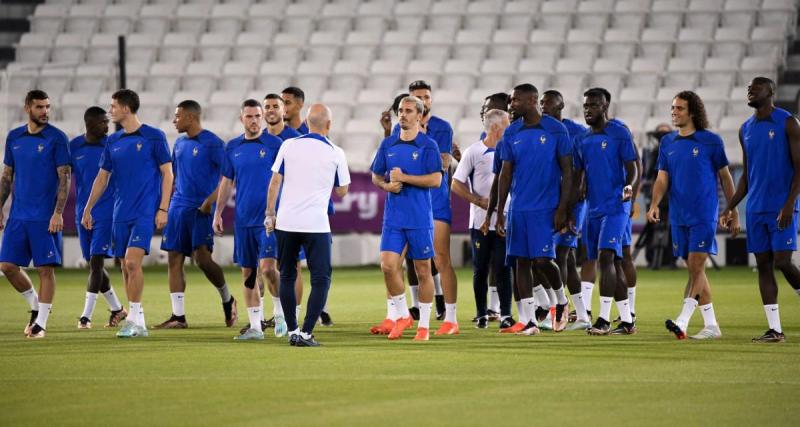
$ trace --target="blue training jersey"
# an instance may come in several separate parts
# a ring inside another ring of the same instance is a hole
[[[754,114],[741,126],[740,133],[746,154],[747,163],[748,187],[747,211],[755,213],[780,211],[786,202],[790,192],[794,172],[786,129],[786,121],[794,117],[787,111],[776,107],[767,119],[759,120]],[[798,204],[795,200],[795,210],[799,209]]]
[[[414,141],[402,141],[398,135],[391,135],[382,141],[371,167],[371,171],[375,174],[386,177],[393,168],[398,167],[405,173],[411,175],[425,175],[437,172],[442,172],[442,163],[437,143],[425,134],[419,132]],[[383,226],[401,229],[433,229],[433,219],[431,191],[427,188],[403,184],[402,190],[398,193],[388,193],[384,209]]]
[[[193,138],[183,134],[177,139],[174,145],[172,159],[175,178],[175,190],[170,204],[176,207],[199,208],[203,203],[215,190],[218,186],[224,161],[224,143],[219,137],[209,130],[203,130]]]
[[[298,137],[304,134],[297,130],[287,125],[285,125],[282,131],[277,135],[282,141],[286,141],[288,139]],[[304,121],[300,128],[302,129],[305,125]],[[306,126],[306,132],[304,133],[309,133]]]
[[[582,137],[587,132],[588,128],[570,119],[565,118],[561,121],[567,130],[570,140],[573,145],[574,152],[573,153],[573,167],[576,169],[580,168],[581,162],[579,150],[579,144]]]
[[[100,159],[107,143],[107,135],[96,143],[88,143],[84,134],[73,139],[70,143],[70,155],[76,190],[75,217],[77,222],[81,220],[85,206],[90,196],[93,183],[100,169]],[[90,213],[95,221],[109,221],[113,219],[114,199],[114,177],[112,174],[107,190],[98,200]]]
[[[161,192],[161,179],[160,166],[172,161],[168,145],[164,132],[148,125],[142,124],[139,129],[129,134],[122,129],[109,136],[100,161],[100,168],[110,172],[114,178],[115,201],[113,217],[115,222],[127,222],[149,217],[153,218],[159,207]],[[110,187],[105,191],[112,191]]]
[[[227,143],[225,160],[222,175],[234,181],[236,189],[236,195],[235,222],[237,226],[244,227],[263,226],[265,216],[267,192],[272,175],[271,168],[275,161],[278,152],[282,143],[281,139],[264,131],[258,138],[250,140],[241,135]]]
[[[717,177],[718,171],[729,164],[722,139],[716,134],[706,130],[698,130],[686,137],[680,136],[676,130],[664,136],[660,143],[657,169],[667,172],[669,176],[669,213],[670,223],[676,225],[693,225],[716,222],[718,218],[718,206]]]
[[[584,134],[580,141],[581,168],[584,170],[587,189],[588,213],[589,217],[596,217],[630,212],[630,202],[622,202],[622,191],[626,181],[626,174],[625,163],[629,161],[635,161],[637,157],[636,152],[630,132],[623,126],[609,122],[601,132],[594,132],[590,129]]]
[[[297,129],[295,129],[300,135],[304,135],[309,133],[310,132],[308,127],[305,121],[302,121],[300,125]]]
[[[448,154],[452,155],[453,137],[453,130],[450,124],[445,120],[432,115],[427,124],[425,134],[436,142],[439,150],[440,154]],[[431,189],[431,193],[433,206],[439,206],[443,204],[449,204],[449,171],[443,171],[443,176],[441,185],[437,188]],[[396,124],[391,135],[399,135],[400,131],[399,124]]]
[[[524,124],[524,120],[521,118],[512,123],[506,130],[503,137],[505,143],[501,153],[502,161],[513,163],[514,167],[511,188],[511,198],[510,211],[535,211],[556,209],[559,203],[562,171],[559,162],[560,157],[573,156],[573,148],[567,130],[563,124],[549,116],[542,116],[538,124],[530,126]]]
[[[37,134],[29,134],[27,124],[9,131],[6,140],[4,164],[12,168],[14,175],[13,183],[14,187],[12,205],[9,218],[22,221],[49,221],[54,212],[59,182],[56,168],[70,164],[68,141],[67,137],[60,129],[48,124]]]

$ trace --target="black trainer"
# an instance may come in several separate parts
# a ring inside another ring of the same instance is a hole
[[[322,311],[320,315],[320,322],[322,326],[330,327],[334,325],[334,324],[329,313],[325,311]]]
[[[546,319],[547,315],[549,314],[549,310],[541,307],[537,307],[535,313],[536,320],[540,323],[541,322]]]
[[[265,320],[262,321],[262,331],[266,330],[266,328],[273,328],[275,327],[275,323],[274,316],[272,318]]]
[[[30,332],[27,336],[27,338],[36,339],[45,337],[45,329],[43,328],[39,325],[35,323],[34,323],[30,330]]]
[[[27,335],[29,334],[38,316],[39,311],[37,310],[31,310],[30,313],[30,318],[28,323],[24,329],[24,334]]]
[[[89,329],[92,327],[91,320],[84,316],[79,318],[78,329]]]
[[[293,334],[289,336],[289,345],[292,346],[296,346],[298,340],[299,334]]]
[[[758,337],[752,339],[752,342],[761,343],[778,343],[785,342],[786,339],[784,333],[778,332],[773,329],[768,329],[762,336]]]
[[[632,335],[636,333],[637,329],[633,323],[625,322],[620,322],[618,326],[609,332],[612,335]]]
[[[489,309],[487,312],[488,319],[490,322],[494,321],[498,321],[501,319],[501,315],[499,312]]]
[[[266,321],[262,320],[261,323],[261,331],[263,332],[267,330],[268,325]],[[249,328],[250,330],[250,325],[249,323],[244,326],[244,327],[240,329],[240,335],[245,333]]]
[[[513,326],[516,322],[514,318],[510,316],[508,316],[500,321],[499,327],[500,329],[509,328]]]
[[[420,312],[418,307],[413,307],[413,306],[408,309],[413,320],[419,320]]]
[[[476,328],[482,329],[486,329],[488,326],[488,316],[483,316],[479,318],[478,319],[476,323]]]
[[[295,345],[297,347],[317,347],[321,345],[315,340],[313,335],[309,338],[307,339],[303,338],[301,334],[296,334],[295,336],[297,337]]]
[[[224,314],[226,327],[233,327],[238,319],[237,307],[236,302],[233,296],[231,296],[230,301],[222,303]]]
[[[587,330],[588,335],[608,335],[610,332],[610,323],[602,318],[598,318],[594,325]]]
[[[437,320],[442,320],[444,319],[446,310],[445,305],[444,296],[442,295],[435,295],[436,317]]]
[[[674,334],[677,339],[680,340],[686,339],[687,335],[673,320],[667,319],[665,322],[665,326],[667,330]]]

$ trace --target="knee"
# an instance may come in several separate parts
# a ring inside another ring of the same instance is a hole
[[[44,279],[53,278],[54,276],[54,268],[49,266],[38,267],[37,269],[40,279]]]
[[[141,269],[141,265],[140,261],[132,259],[126,258],[123,265],[126,272],[129,274],[139,271]]]
[[[770,258],[763,258],[759,259],[757,256],[756,261],[756,266],[759,272],[766,272],[770,271],[774,268],[775,262]]]
[[[12,275],[18,272],[19,271],[19,267],[12,263],[11,263],[4,262],[0,263],[0,270],[3,274],[7,276]]]
[[[601,250],[599,257],[599,263],[601,267],[606,268],[613,267],[615,263],[615,255],[613,251],[607,250]]]
[[[397,274],[399,271],[399,266],[394,263],[389,262],[385,261],[381,261],[381,269],[384,274]]]
[[[788,256],[776,256],[774,262],[775,267],[782,271],[790,270],[793,266],[792,260],[790,255]]]
[[[89,266],[91,271],[98,271],[103,269],[105,260],[103,256],[95,255],[90,258]]]

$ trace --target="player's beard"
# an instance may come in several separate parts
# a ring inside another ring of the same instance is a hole
[[[754,101],[750,101],[746,104],[750,107],[755,109],[759,109],[762,105],[763,103],[758,100],[752,100]]]
[[[40,116],[38,117],[31,114],[30,116],[29,114],[29,119],[39,127],[43,127],[44,126],[48,123],[49,119],[49,115]]]

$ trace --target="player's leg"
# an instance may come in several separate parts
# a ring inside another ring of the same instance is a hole
[[[29,277],[23,270],[13,263],[7,262],[0,262],[0,270],[9,282],[26,301],[30,308],[30,317],[24,329],[25,335],[28,335],[38,314],[40,306],[38,296]],[[8,234],[7,231],[4,236]]]
[[[419,287],[419,320],[417,332],[414,339],[417,341],[425,341],[429,340],[430,320],[434,296],[434,283],[431,268],[431,264],[428,259],[414,260]],[[456,329],[455,333],[459,333]]]
[[[403,281],[402,278],[402,263],[401,254],[402,248],[396,251],[386,250],[383,244],[380,257],[381,259],[381,268],[388,293],[393,301],[397,319],[389,333],[390,340],[399,338],[403,331],[412,325],[413,321],[408,310]]]
[[[434,298],[436,313],[436,320],[444,320],[446,313],[446,306],[442,283],[442,276],[438,269],[435,261],[435,257],[432,257],[430,261],[431,265],[431,273],[433,278],[434,288]]]
[[[273,302],[276,325],[274,330],[276,336],[283,336],[289,333],[289,344],[295,345],[300,333],[295,308],[297,304],[295,289],[296,280],[298,272],[295,260],[303,242],[302,237],[299,233],[293,233],[277,230],[270,235],[276,238],[278,251],[275,256],[288,262],[280,263],[279,290],[279,300]],[[264,258],[260,261],[262,270],[274,268],[275,259]],[[282,308],[287,306],[288,310],[283,312]],[[281,311],[277,311],[280,307]]]
[[[206,245],[201,245],[194,250],[193,257],[195,263],[218,292],[220,296],[224,315],[225,323],[227,327],[231,327],[236,323],[238,316],[236,301],[230,292],[226,282],[223,270],[213,259],[211,249]]]
[[[12,286],[26,301],[31,309],[29,319],[24,329],[24,334],[28,336],[40,309],[38,295],[27,273],[18,266],[28,266],[32,257],[27,235],[24,225],[21,221],[9,219],[5,227],[0,248],[0,270]]]
[[[619,314],[619,324],[609,332],[613,335],[630,335],[636,333],[636,329],[630,308],[627,281],[623,265],[623,258],[620,256],[614,258],[614,267],[616,275],[617,285],[615,290],[614,297]]]
[[[126,249],[123,261],[123,266],[127,280],[125,284],[127,298],[129,302],[129,313],[128,320],[116,335],[119,337],[125,338],[134,337],[148,336],[142,304],[142,298],[144,281],[142,265],[142,261],[145,254],[145,248],[130,246]]]
[[[688,257],[687,264],[692,283],[692,288],[691,293],[697,300],[699,304],[699,308],[704,321],[704,328],[697,334],[692,336],[693,339],[712,339],[721,337],[721,332],[716,319],[712,302],[710,284],[706,275],[705,270],[706,262],[708,258],[708,254],[704,252],[690,252]]]
[[[434,261],[439,272],[442,278],[442,286],[445,304],[445,318],[443,323],[437,333],[443,329],[447,330],[456,328],[457,323],[456,303],[457,305],[457,281],[455,273],[451,263],[450,252],[450,226],[449,222],[434,220]]]
[[[332,271],[331,260],[331,233],[291,233],[303,237],[303,246],[307,253],[311,284],[311,289],[309,295],[306,314],[297,344],[299,346],[307,345],[314,346],[318,345],[311,334],[326,304],[328,293],[330,288]],[[291,287],[284,288],[282,278],[282,294],[285,288],[291,295]]]
[[[761,214],[757,213],[752,214],[748,213],[747,220],[748,251],[755,254],[758,273],[759,288],[763,305],[769,328],[762,336],[754,338],[754,342],[781,342],[785,341],[780,320],[778,300],[778,288],[774,270],[776,266],[776,252],[796,249],[796,238],[797,234],[796,221],[792,221],[791,226],[779,231],[777,225],[776,214],[772,213]]]
[[[537,324],[536,309],[536,301],[534,297],[534,268],[532,259],[525,257],[518,257],[516,260],[516,275],[518,279],[518,286],[520,298],[519,322],[515,325],[523,324],[522,328],[515,333],[525,335],[538,335],[540,332]]]
[[[800,270],[792,261],[792,255],[797,248],[797,243],[798,213],[795,212],[792,222],[782,230],[777,228],[777,223],[772,231],[772,251],[774,255],[775,267],[780,270],[791,287],[800,297]]]
[[[413,318],[417,320],[419,319],[419,290],[418,286],[419,284],[414,261],[406,251],[404,258],[406,267],[406,277],[407,277],[412,304],[409,310]]]
[[[403,313],[409,310],[406,304],[402,308],[397,306],[396,301],[401,299],[399,297],[395,298],[392,293],[390,288],[396,285],[395,268],[399,268],[399,280],[402,288],[403,279],[402,274],[402,262],[405,257],[407,241],[406,237],[402,230],[385,227],[382,229],[380,246],[381,256],[381,270],[384,276],[384,282],[386,290],[387,302],[387,314],[385,318],[381,323],[370,328],[370,333],[377,335],[387,335],[391,332],[395,325],[397,320],[401,318]],[[399,256],[399,266],[394,265],[395,260],[392,254]],[[409,270],[413,269],[413,261],[408,263]],[[405,295],[402,300],[404,305],[405,303]]]
[[[155,329],[183,329],[189,327],[185,315],[185,290],[186,286],[184,266],[185,256],[183,253],[175,251],[168,251],[168,280],[172,312],[169,318],[165,321],[152,327]]]
[[[492,252],[491,260],[492,264],[492,273],[496,284],[496,288],[501,327],[504,322],[510,327],[514,324],[511,307],[512,293],[512,269],[506,265],[506,239],[497,235],[495,231],[490,231],[489,233]]]
[[[297,304],[295,308],[295,312],[296,318],[300,319],[299,318],[301,312],[303,297],[303,286],[302,269],[302,265],[299,260],[296,264],[297,276],[295,280],[295,292],[296,300]],[[305,254],[303,254],[303,259],[305,259]]]
[[[256,283],[256,278],[258,274],[257,263],[254,259],[258,256],[254,253],[246,258],[237,256],[238,261],[242,267],[241,269],[243,286],[243,299],[247,307],[249,321],[248,328],[238,336],[233,339],[237,340],[264,340],[264,334],[260,327],[260,324],[263,317],[262,313],[261,296]]]
[[[495,270],[495,265],[494,260],[495,256],[495,252],[493,248],[493,244],[492,247],[489,266],[488,285],[489,286],[488,290],[487,315],[489,321],[497,321],[501,319],[500,308],[500,304],[499,295],[497,287],[497,280],[498,274]],[[492,242],[497,239],[495,235],[489,240]]]
[[[481,230],[471,229],[471,242],[473,273],[473,288],[476,307],[476,328],[484,328],[488,327],[487,301],[488,279],[492,252],[490,242],[489,236],[484,236]]]
[[[598,262],[600,271],[600,313],[594,325],[588,330],[591,335],[607,335],[610,331],[610,316],[612,304],[617,287],[617,277],[614,262],[615,252],[611,249],[601,249],[599,252],[599,258]]]
[[[30,222],[25,224],[25,234],[27,238],[33,264],[37,269],[40,282],[39,293],[39,311],[36,319],[28,335],[29,338],[44,338],[47,322],[55,295],[56,282],[55,275],[55,267],[60,266],[62,262],[61,251],[62,245],[61,233],[49,233],[47,223]]]
[[[272,296],[274,323],[274,333],[276,337],[280,337],[285,336],[288,331],[286,320],[286,313],[283,309],[284,306],[280,297],[279,288],[281,281],[278,270],[278,250],[277,233],[271,233],[267,235],[262,227],[248,227],[251,234],[258,243],[259,260],[258,261],[259,269],[262,279],[265,280]],[[292,276],[292,279],[289,293],[294,294],[294,286],[296,277]],[[296,272],[293,262],[288,262],[287,268]],[[296,306],[296,298],[294,304],[288,306],[289,310],[294,314],[293,308]],[[296,259],[296,255],[287,258],[292,261]]]

